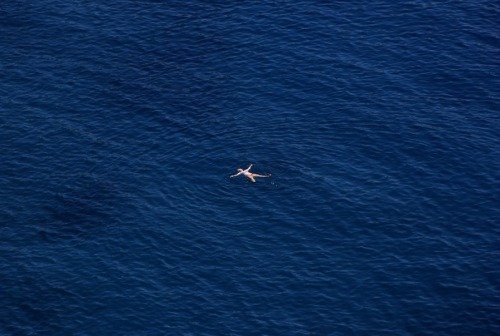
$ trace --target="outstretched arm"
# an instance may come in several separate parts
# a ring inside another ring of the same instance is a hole
[[[248,168],[245,170],[248,171],[253,167],[253,164],[250,164]]]
[[[244,172],[240,172],[238,173],[230,176],[230,178],[231,178],[235,177],[243,173]]]

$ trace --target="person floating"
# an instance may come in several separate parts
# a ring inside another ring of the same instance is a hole
[[[251,165],[246,169],[244,170],[240,168],[236,169],[238,170],[238,173],[230,176],[230,178],[232,178],[238,176],[242,174],[246,176],[248,178],[253,182],[257,182],[255,180],[256,177],[266,178],[264,177],[271,177],[271,174],[266,175],[262,175],[253,173],[250,172],[251,167],[252,169],[253,164],[249,164]]]

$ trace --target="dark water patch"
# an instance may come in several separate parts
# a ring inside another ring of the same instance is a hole
[[[84,177],[75,181],[69,185],[64,186],[61,191],[55,195],[55,200],[49,205],[45,206],[45,210],[50,217],[42,220],[38,225],[40,238],[47,241],[53,241],[59,238],[80,238],[89,237],[116,223],[119,219],[109,215],[119,201],[119,192],[116,185],[103,179],[90,176],[86,178]]]

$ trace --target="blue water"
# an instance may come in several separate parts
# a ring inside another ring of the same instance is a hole
[[[180,1],[13,0],[0,3],[0,335],[500,335],[500,137],[500,94],[499,90],[500,6],[497,1],[264,1],[260,2]],[[239,167],[245,168],[252,162],[256,173],[273,175],[253,183],[243,177],[229,178]]]

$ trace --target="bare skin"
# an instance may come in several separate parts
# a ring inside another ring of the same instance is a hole
[[[250,172],[251,167],[252,169],[253,164],[249,164],[251,165],[246,169],[244,170],[240,168],[238,168],[238,173],[230,176],[230,178],[232,178],[238,176],[242,174],[246,176],[248,178],[253,182],[257,182],[255,180],[256,177],[263,178],[269,177],[272,175],[270,174],[266,175],[262,175],[253,173]]]

